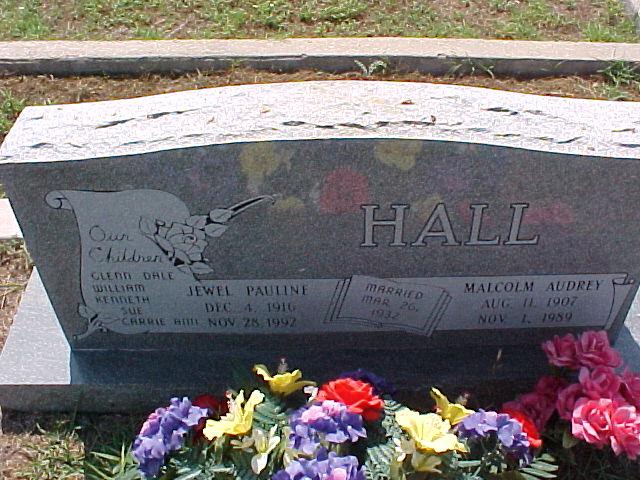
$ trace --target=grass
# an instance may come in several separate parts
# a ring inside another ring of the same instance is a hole
[[[45,430],[38,425],[37,430],[38,441],[32,440],[26,443],[25,448],[30,459],[28,463],[17,472],[18,476],[31,479],[59,479],[64,480],[84,478],[83,473],[83,446],[78,437],[77,427],[72,428],[65,422],[59,422],[50,430]]]
[[[633,42],[638,40],[632,21],[626,17],[618,0],[432,0],[428,2],[412,0],[166,0],[0,0],[0,39],[101,39],[216,38],[269,38],[319,36],[392,36],[545,39]]]
[[[116,477],[119,473],[132,470],[133,460],[128,454],[128,447],[132,441],[144,415],[133,416],[86,414],[81,415],[53,414],[37,415],[8,411],[2,423],[5,438],[13,442],[13,448],[2,449],[14,457],[14,462],[10,462],[11,458],[0,459],[0,478],[15,479],[61,480],[100,479],[120,478],[122,480],[127,477]],[[4,445],[0,435],[0,448]],[[7,461],[4,466],[2,459]]]
[[[629,90],[634,90],[640,92],[640,70],[623,61],[617,61],[611,63],[608,67],[602,70],[602,74],[606,81],[605,86],[606,95],[611,99],[616,100],[627,100],[629,97]]]
[[[13,96],[12,92],[6,89],[0,89],[0,134],[6,134],[19,114],[25,106],[25,102],[24,101]]]

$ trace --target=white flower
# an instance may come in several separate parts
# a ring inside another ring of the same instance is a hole
[[[309,397],[308,401],[311,402],[315,399],[319,390],[318,387],[311,385],[304,387],[303,392],[308,395],[309,395]]]
[[[252,432],[252,436],[254,447],[257,453],[251,458],[251,466],[253,471],[257,476],[266,467],[269,453],[280,443],[280,436],[276,436],[275,434],[277,427],[275,424],[268,432],[258,428],[254,428]]]
[[[395,443],[395,451],[397,455],[396,460],[398,463],[402,463],[405,459],[407,455],[413,455],[416,451],[415,444],[412,440],[408,440],[404,438],[393,438],[393,442]]]

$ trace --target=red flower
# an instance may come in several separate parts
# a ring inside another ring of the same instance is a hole
[[[362,415],[365,421],[374,421],[380,418],[384,404],[382,400],[374,394],[372,385],[368,383],[350,378],[342,378],[324,384],[320,389],[316,397],[317,401],[333,400],[345,404],[349,412]]]
[[[202,408],[206,408],[208,411],[208,416],[201,419],[196,427],[194,427],[194,432],[195,438],[203,437],[202,432],[205,426],[207,419],[218,419],[224,414],[228,413],[228,402],[226,398],[220,398],[207,394],[197,396],[193,401],[192,405]]]
[[[332,214],[355,213],[360,212],[361,205],[368,203],[370,199],[368,181],[366,177],[353,169],[342,167],[334,170],[325,177],[321,191],[319,201],[319,211],[324,214]]]
[[[521,424],[523,432],[527,434],[529,441],[531,447],[535,449],[542,447],[542,441],[540,437],[540,434],[532,419],[523,412],[518,410],[508,408],[501,411],[507,414],[512,418]]]
[[[555,411],[555,402],[548,397],[535,392],[531,392],[520,396],[517,400],[507,402],[502,406],[502,410],[512,409],[523,412],[527,417],[531,418],[538,430],[543,430],[546,424]]]

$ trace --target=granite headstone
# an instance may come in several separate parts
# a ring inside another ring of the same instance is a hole
[[[553,334],[605,328],[615,339],[624,324],[640,280],[640,132],[640,108],[634,104],[544,97],[457,86],[379,82],[310,82],[231,87],[101,103],[25,108],[0,150],[0,174],[53,308],[29,321],[25,332],[59,322],[63,335],[61,368],[68,368],[68,383],[86,387],[137,385],[163,392],[191,391],[228,380],[233,366],[272,361],[282,356],[318,377],[365,365],[404,384],[524,377],[544,367],[536,345]],[[42,366],[36,358],[15,370],[16,348],[0,363],[0,385],[27,385]],[[125,408],[114,392],[106,407],[84,399],[87,409]]]

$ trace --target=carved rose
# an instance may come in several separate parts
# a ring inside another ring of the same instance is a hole
[[[208,243],[205,239],[206,235],[204,231],[185,224],[174,222],[169,226],[159,225],[154,239],[167,253],[169,260],[178,260],[177,264],[190,264],[202,261],[202,254]]]

